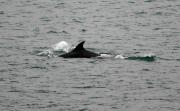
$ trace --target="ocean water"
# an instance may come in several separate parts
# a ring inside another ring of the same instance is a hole
[[[180,0],[0,0],[0,111],[180,111],[180,18]],[[113,56],[98,58],[75,58],[67,59],[56,57],[66,51],[62,46],[60,51],[54,46],[63,41],[70,45],[69,50],[83,40],[87,41],[84,47],[98,53],[102,53]],[[123,60],[122,56],[128,58]]]

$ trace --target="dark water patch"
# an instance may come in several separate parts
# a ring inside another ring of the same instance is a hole
[[[163,14],[163,13],[159,11],[160,12],[156,12],[152,15],[157,15],[162,16]]]
[[[180,94],[180,89],[176,89],[177,93]]]
[[[180,61],[180,59],[176,59],[176,61]]]
[[[13,66],[17,66],[21,64],[17,63],[8,63],[8,65]]]
[[[23,91],[16,89],[18,88],[12,87],[10,88],[12,89],[7,92],[11,92],[16,93],[17,92],[18,93]]]
[[[147,14],[147,12],[141,11],[139,12],[134,13],[137,15],[139,15]]]
[[[25,105],[27,108],[34,109],[34,110],[37,109],[43,109],[55,107],[60,106],[58,104],[54,103],[49,103],[45,104],[39,103],[29,103]]]
[[[20,31],[24,30],[25,29],[18,28],[14,28],[11,30]],[[14,37],[15,37],[15,36],[14,35]]]
[[[4,11],[0,11],[0,14],[4,14]]]
[[[104,77],[104,75],[89,75],[87,76],[98,77]]]
[[[174,46],[173,49],[174,50],[179,50],[180,48],[179,44],[178,46]]]
[[[161,30],[161,28],[153,28],[155,29],[151,29],[154,30]]]
[[[0,72],[3,73],[10,71],[7,69],[0,69]]]
[[[62,8],[65,8],[65,3],[61,2],[62,3],[57,3],[55,7],[53,8],[60,8],[58,9]]]
[[[35,27],[32,31],[36,34],[39,34],[40,30],[40,28],[39,27]]]
[[[49,108],[54,107],[52,108],[59,106],[58,104],[52,103],[48,105],[47,104],[46,108]]]
[[[156,60],[156,56],[132,56],[125,58],[128,60],[134,60],[143,61],[152,62]]]
[[[15,80],[10,80],[9,82],[14,84],[15,83],[21,83],[19,81]]]
[[[32,109],[41,108],[39,107],[43,104],[37,103],[29,103],[25,104],[26,107]]]
[[[6,81],[5,78],[0,78],[0,82]]]
[[[158,57],[158,59],[162,60],[171,61],[180,61],[180,59],[167,58]]]
[[[137,3],[134,1],[128,1],[128,3]]]
[[[75,95],[85,95],[87,93],[83,92],[75,92],[71,94]]]
[[[53,90],[43,90],[39,89],[41,90],[34,90],[35,93],[47,94],[51,94],[49,93],[54,94],[61,94],[63,93]]]
[[[71,19],[74,21],[72,22],[80,23],[84,23],[82,22],[81,21],[76,19]]]
[[[50,48],[48,47],[33,47],[33,49],[40,50],[44,50]]]
[[[85,29],[81,29],[82,32],[86,32],[88,30]]]
[[[150,71],[150,69],[144,68],[143,67],[142,71]]]
[[[1,21],[0,20],[0,24],[2,27],[6,27],[10,25],[11,25],[10,22],[3,21],[5,22]]]
[[[35,90],[36,93],[50,93],[50,91],[48,90]]]
[[[47,69],[47,67],[38,65],[34,65],[34,66],[29,67],[32,69]]]
[[[41,9],[45,9],[47,7],[39,4],[34,3],[33,5],[38,7],[37,8]]]
[[[51,21],[48,17],[41,17],[40,20],[48,22]]]
[[[93,97],[89,97],[89,99],[95,99],[102,98],[104,97],[95,96]]]
[[[91,60],[93,61],[88,61],[88,63],[96,64],[95,63],[99,60]],[[101,59],[101,58],[100,57],[100,59]]]
[[[31,76],[33,77],[28,77],[25,79],[34,79],[35,78],[36,79],[41,77],[39,76]]]
[[[59,33],[56,31],[49,31],[46,33],[50,34],[54,33],[55,34]]]
[[[155,2],[157,0],[146,0],[143,2]]]
[[[147,98],[149,99],[144,99],[142,100],[155,101],[163,101],[161,102],[165,101],[170,102],[176,101],[176,99],[172,99],[164,98]]]
[[[154,81],[153,81],[149,79],[146,80],[147,88],[154,88]]]
[[[66,31],[64,30],[60,33],[66,34],[70,34]]]
[[[18,68],[8,68],[6,69],[0,69],[1,74],[2,73],[5,73],[10,72],[8,73],[15,71],[16,73],[17,69]]]
[[[0,57],[10,57],[14,55],[11,54],[7,54],[9,55],[0,55]],[[1,47],[0,46],[0,48],[1,48]]]
[[[80,109],[77,111],[90,111],[86,108],[82,108],[84,109]]]
[[[105,87],[92,86],[76,86],[78,87],[73,87],[71,88],[83,89],[84,89],[97,88],[107,88]]]
[[[1,37],[0,39],[5,40],[13,40],[14,41],[16,39],[12,38]]]
[[[33,12],[29,11],[20,10],[21,13],[24,14],[33,14]]]
[[[147,79],[146,82],[147,88],[155,88],[156,87],[154,83],[154,81],[150,80]]]

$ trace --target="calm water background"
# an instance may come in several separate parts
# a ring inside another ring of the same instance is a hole
[[[0,110],[3,111],[180,111],[180,0],[0,0]],[[55,57],[51,57],[37,56],[37,52],[47,49],[52,45],[64,40],[75,45],[80,40],[86,40],[85,46],[93,49],[97,52],[106,52],[116,54],[130,55],[147,54],[151,53],[155,54],[157,58],[155,62],[150,62],[134,60],[126,60],[110,58],[102,59],[95,58],[91,59],[66,59]]]

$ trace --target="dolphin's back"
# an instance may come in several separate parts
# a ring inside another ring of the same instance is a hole
[[[60,57],[69,58],[88,58],[95,57],[99,56],[99,54],[89,51],[85,49],[84,49],[83,45],[85,41],[83,41],[77,45],[75,49],[68,53],[67,53],[60,55]]]
[[[100,55],[86,50],[83,51],[75,52],[71,52],[60,55],[60,57],[69,58],[89,58],[98,56]]]

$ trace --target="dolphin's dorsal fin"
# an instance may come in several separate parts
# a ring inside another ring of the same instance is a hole
[[[78,45],[77,45],[73,51],[82,50],[84,50],[83,43],[84,45],[85,41],[80,42]]]

